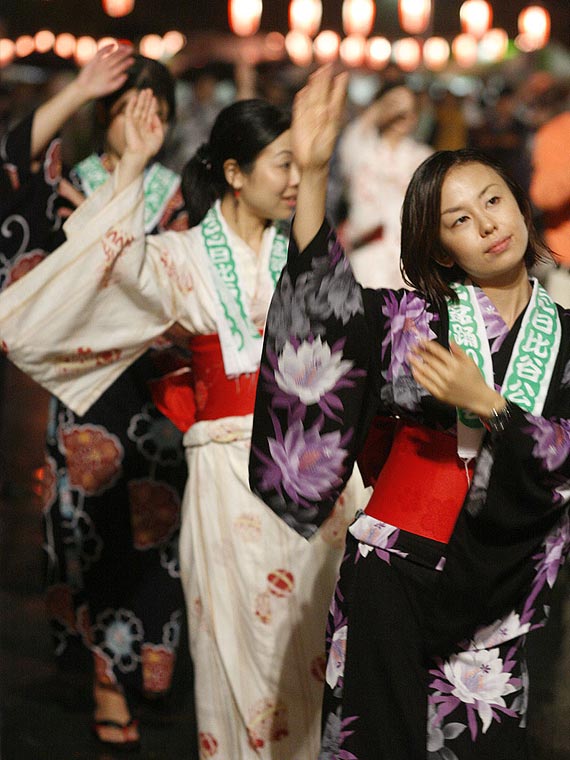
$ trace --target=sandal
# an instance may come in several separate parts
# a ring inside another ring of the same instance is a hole
[[[132,718],[127,724],[121,724],[113,720],[107,719],[105,720],[94,720],[92,724],[92,733],[100,743],[104,745],[108,748],[112,748],[117,751],[132,752],[140,749],[140,737],[136,739],[129,739],[128,737],[130,730],[138,730],[138,721]],[[102,738],[102,733],[106,727],[118,730],[124,740],[114,741]]]

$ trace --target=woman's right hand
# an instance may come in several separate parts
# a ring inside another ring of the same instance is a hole
[[[292,141],[295,162],[301,171],[325,168],[331,157],[343,120],[345,101],[349,74],[343,73],[333,77],[332,66],[324,66],[311,75],[305,87],[297,93],[293,104]]]
[[[158,115],[157,101],[151,89],[146,89],[137,92],[128,100],[124,113],[125,117],[125,147],[119,165],[120,169],[116,193],[120,192],[142,173],[149,160],[155,156],[162,146],[165,135],[165,127]]]

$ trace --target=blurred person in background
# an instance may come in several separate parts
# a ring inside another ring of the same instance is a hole
[[[380,89],[373,102],[346,127],[339,140],[338,153],[341,174],[344,182],[347,207],[347,218],[343,235],[349,251],[349,260],[357,280],[366,287],[404,287],[400,266],[400,212],[406,188],[414,170],[432,151],[430,147],[416,141],[412,136],[417,124],[417,97],[402,79],[388,79]]]
[[[547,291],[562,305],[570,309],[570,107],[569,88],[567,84],[558,83],[539,96],[534,103],[536,118],[542,122],[535,136],[532,153],[532,176],[530,186],[530,196],[535,206],[542,214],[542,222],[545,238],[554,255],[557,266],[546,269],[541,272]]]

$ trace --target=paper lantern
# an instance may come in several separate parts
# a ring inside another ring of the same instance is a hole
[[[391,43],[385,37],[377,36],[369,39],[367,43],[366,58],[369,67],[374,69],[379,70],[385,67],[390,59],[392,48]]]
[[[339,51],[341,60],[348,66],[356,67],[363,64],[366,52],[366,39],[360,35],[350,35],[341,41]]]
[[[289,57],[293,63],[299,66],[307,66],[312,62],[313,56],[313,44],[311,38],[307,35],[301,32],[293,30],[288,33],[285,38],[285,48]]]
[[[520,34],[529,50],[537,50],[542,48],[547,44],[550,37],[551,18],[549,13],[544,7],[533,5],[535,6],[529,6],[521,11],[518,17],[518,27]]]
[[[432,71],[441,71],[447,64],[450,53],[450,47],[448,41],[441,37],[431,37],[425,41],[423,49],[423,58],[425,66]]]
[[[369,35],[374,24],[376,8],[373,0],[343,0],[342,11],[342,18],[343,28],[347,36],[357,34],[365,37]]]
[[[66,59],[71,57],[74,55],[76,47],[76,40],[75,36],[69,33],[62,33],[57,35],[54,44],[54,51],[58,56]]]
[[[139,43],[139,50],[142,55],[150,59],[159,60],[164,53],[165,48],[164,45],[164,41],[162,37],[156,34],[149,34],[142,37]]]
[[[508,45],[508,36],[506,30],[499,28],[494,28],[486,32],[479,44],[479,57],[483,62],[490,63],[495,63],[501,61],[504,57],[507,51]]]
[[[464,32],[472,35],[479,40],[491,26],[493,15],[492,6],[485,0],[467,0],[461,5],[460,12],[460,20]]]
[[[398,9],[400,26],[406,32],[413,35],[425,32],[429,25],[432,7],[431,0],[398,0]]]
[[[93,58],[97,52],[97,43],[93,37],[89,36],[81,36],[77,40],[74,56],[76,62],[79,66],[83,66]]]
[[[4,38],[0,38],[0,67],[6,66],[10,64],[14,58],[15,54],[15,44],[12,39]]]
[[[308,36],[313,37],[319,30],[322,18],[322,4],[321,0],[291,0],[289,7],[289,26],[292,31],[299,31]]]
[[[421,47],[416,39],[410,37],[408,38],[403,38],[394,42],[392,49],[395,62],[404,71],[409,72],[413,71],[418,67],[421,60]]]
[[[262,0],[229,0],[228,9],[228,17],[231,30],[238,36],[249,36],[254,34],[258,31],[260,24],[263,7]]]
[[[452,54],[458,65],[463,68],[469,68],[477,62],[478,54],[478,44],[476,38],[470,34],[465,33],[457,36],[452,43]]]
[[[38,53],[45,53],[52,49],[55,41],[55,35],[49,30],[41,30],[36,33],[34,37],[35,48]]]
[[[313,44],[315,56],[320,63],[324,63],[331,62],[337,59],[340,45],[340,39],[338,34],[331,30],[324,30],[317,36]]]
[[[135,3],[135,0],[102,0],[103,9],[109,16],[117,18],[127,15],[133,11]]]

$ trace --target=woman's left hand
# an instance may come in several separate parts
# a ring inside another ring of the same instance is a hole
[[[425,341],[416,345],[408,357],[414,379],[421,385],[435,398],[443,402],[466,410],[486,418],[490,415],[492,409],[500,406],[503,400],[499,393],[487,385],[481,372],[471,357],[451,340],[449,351],[435,341]]]
[[[125,109],[125,152],[137,157],[146,164],[161,149],[165,135],[165,127],[158,115],[157,102],[152,90],[144,89],[133,95],[129,100]]]

